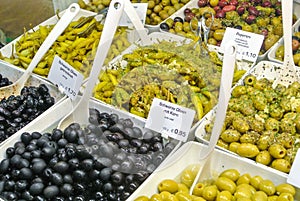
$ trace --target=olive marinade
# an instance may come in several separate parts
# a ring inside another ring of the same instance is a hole
[[[218,145],[245,157],[251,158],[262,164],[270,166],[285,173],[289,172],[299,145],[300,133],[300,83],[296,82],[287,87],[279,84],[274,90],[272,87],[272,82],[265,78],[259,79],[252,75],[249,75],[244,78],[244,85],[237,86],[233,89],[231,98],[229,102],[228,108],[222,133],[218,142]],[[211,124],[207,124],[205,129],[209,134],[211,131]]]
[[[0,162],[0,182],[2,187],[0,195],[9,200],[64,200],[68,201],[95,200],[125,200],[149,175],[165,158],[175,148],[177,141],[172,139],[168,144],[163,145],[161,136],[148,130],[144,132],[129,119],[124,119],[115,114],[109,114],[104,112],[100,112],[96,109],[90,109],[89,123],[85,128],[76,123],[71,124],[64,130],[54,129],[48,133],[41,133],[37,132],[29,133],[26,132],[21,134],[21,140],[17,142],[11,147],[6,150],[6,158]]]

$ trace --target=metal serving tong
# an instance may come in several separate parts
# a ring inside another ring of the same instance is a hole
[[[198,38],[197,37],[197,42],[200,47],[201,55],[208,54],[208,47],[207,49],[208,38],[210,31],[212,25],[214,21],[214,17],[213,13],[209,12],[205,12],[202,16],[198,17],[194,17],[190,22],[190,27],[191,29]],[[211,17],[211,21],[208,26],[206,23],[207,19],[207,17],[206,16],[210,16]],[[206,50],[204,51],[203,52],[203,47]],[[197,20],[196,24],[195,21],[195,20]],[[197,43],[195,46],[196,47]],[[204,41],[204,45],[203,43]]]

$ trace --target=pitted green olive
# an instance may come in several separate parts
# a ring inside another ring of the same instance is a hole
[[[259,186],[260,184],[263,180],[263,178],[261,176],[257,175],[253,177],[250,179],[250,185],[252,186],[257,190],[259,190]]]
[[[288,193],[283,193],[279,195],[277,200],[280,201],[294,201],[294,198],[292,194]]]
[[[256,157],[255,160],[257,162],[265,165],[269,165],[270,164],[272,160],[272,157],[269,152],[270,151],[264,150],[260,152],[259,153]]]
[[[274,144],[270,145],[270,146],[268,150],[271,156],[278,159],[283,158],[284,158],[284,155],[285,157],[287,151],[286,150],[281,144]]]
[[[249,184],[251,179],[251,175],[248,173],[244,173],[246,174],[241,175],[237,181],[236,182],[237,185],[245,184]]]

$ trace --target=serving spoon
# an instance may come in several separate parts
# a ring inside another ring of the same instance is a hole
[[[288,86],[295,81],[299,81],[299,76],[296,70],[296,66],[295,66],[293,58],[292,45],[292,19],[293,1],[288,0],[283,2],[282,3],[282,19],[283,29],[284,51],[284,61],[281,69],[276,69],[279,74],[275,79],[272,85],[273,89],[274,88],[279,84],[283,85],[287,87]]]
[[[33,70],[38,64],[45,54],[56,40],[67,27],[80,10],[80,8],[78,4],[77,3],[73,3],[68,7],[63,15],[51,31],[34,56],[28,67],[17,81],[10,85],[0,88],[0,97],[1,99],[6,98],[12,95],[19,95],[26,82],[31,75]]]
[[[71,123],[76,122],[82,125],[87,125],[89,116],[89,100],[92,95],[93,89],[98,79],[98,76],[101,70],[111,44],[118,25],[121,16],[124,9],[124,1],[120,0],[112,0],[109,6],[109,8],[99,43],[98,45],[96,54],[93,63],[89,78],[88,79],[86,87],[81,98],[78,103],[74,106],[73,110],[62,119],[61,120],[58,125],[58,129],[62,130],[69,126]]]
[[[190,189],[190,194],[192,194],[194,188],[198,182],[200,178],[212,178],[213,174],[211,164],[211,157],[212,155],[220,135],[224,122],[228,105],[229,100],[231,96],[231,90],[234,70],[236,58],[236,47],[233,41],[229,41],[225,46],[225,49],[223,62],[221,79],[221,83],[219,91],[219,95],[218,102],[216,110],[216,115],[212,132],[208,146],[201,150],[199,158],[200,162],[201,160],[201,165],[199,170]]]

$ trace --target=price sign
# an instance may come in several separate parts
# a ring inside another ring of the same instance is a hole
[[[55,84],[69,97],[73,100],[74,100],[78,93],[80,87],[84,78],[82,74],[81,74],[75,69],[65,61],[59,57],[60,56],[55,55],[48,77],[49,80]]]
[[[300,149],[298,149],[297,153],[292,166],[287,179],[287,183],[288,183],[297,187],[300,188],[300,179],[299,181],[300,175]]]
[[[195,115],[195,111],[169,102],[156,98],[154,98],[152,103],[145,127],[171,137],[179,140],[184,142],[187,140],[190,129]]]
[[[236,55],[237,59],[250,61],[251,62],[256,62],[258,56],[264,39],[264,36],[262,35],[244,31],[237,29],[227,27],[221,44],[221,51],[225,49],[225,44],[229,41],[234,40],[235,44],[236,42],[237,48]]]
[[[132,5],[137,13],[139,17],[139,18],[143,24],[145,24],[146,14],[147,13],[148,3],[132,3]],[[124,12],[121,17],[119,24],[119,26],[131,26],[132,24],[131,20],[129,18],[125,12]]]

